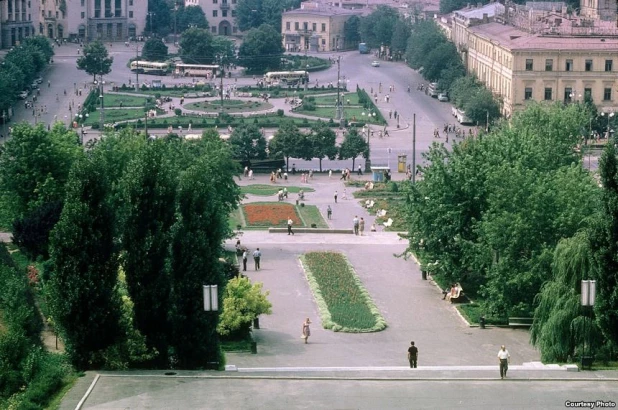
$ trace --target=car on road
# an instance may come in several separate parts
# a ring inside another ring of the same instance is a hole
[[[374,67],[378,67],[380,66],[380,62],[375,60],[373,62],[372,60],[371,66]]]
[[[36,82],[37,84],[41,84],[43,82],[43,78],[39,76],[40,77],[38,77],[33,81]]]
[[[27,98],[29,94],[28,91],[23,91],[19,93],[19,98],[24,99],[26,99]]]
[[[438,100],[442,102],[448,102],[449,100],[448,94],[446,93],[440,93],[438,96]]]

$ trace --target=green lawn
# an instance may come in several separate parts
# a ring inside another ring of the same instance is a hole
[[[263,196],[269,196],[277,194],[278,190],[284,188],[282,187],[262,184],[252,184],[254,185],[241,186],[240,189],[242,194],[249,194]],[[303,188],[295,186],[285,186],[290,194],[294,194],[298,193],[301,188],[306,192],[314,192],[314,188]]]
[[[349,121],[360,121],[367,122],[378,125],[384,124],[372,116],[371,121],[367,121],[368,117],[361,114],[367,111],[361,107],[344,107],[344,114],[345,118]],[[335,119],[335,106],[332,107],[316,107],[315,110],[309,111],[301,108],[296,110],[295,112],[305,115],[310,116],[328,119]]]
[[[374,183],[374,190],[359,190],[354,193],[355,198],[361,198],[360,205],[365,207],[366,201],[374,201],[374,206],[367,211],[372,215],[375,215],[377,210],[386,210],[386,216],[376,218],[376,225],[383,225],[390,217],[393,221],[393,224],[384,230],[399,232],[408,230],[405,213],[407,190],[410,183],[408,181],[404,182]],[[365,181],[361,181],[360,186],[364,186]]]
[[[358,98],[358,93],[354,92],[348,93],[343,93],[341,97],[343,103],[346,107],[348,104],[348,99],[350,105],[355,106],[361,105]],[[335,105],[337,98],[336,94],[325,96],[319,96],[315,97],[315,105]]]
[[[122,121],[132,120],[137,119],[143,119],[145,115],[144,109],[115,109],[105,110],[104,120],[106,124]],[[84,125],[89,126],[87,125],[99,124],[100,120],[100,112],[99,110],[89,113],[89,117],[84,121]]]
[[[290,121],[300,127],[309,127],[317,123],[317,120],[306,119],[302,118],[279,116],[275,114],[257,115],[245,117],[233,117],[228,120],[222,121],[212,114],[208,114],[208,116],[189,115],[180,117],[159,117],[155,119],[149,119],[148,124],[148,128],[166,128],[170,125],[176,127],[180,125],[186,129],[190,123],[196,128],[201,128],[217,126],[218,127],[226,127],[228,124],[234,127],[240,124],[254,124],[259,127],[270,128],[274,128],[279,127],[282,121]],[[144,127],[143,121],[136,123],[129,124],[139,129]]]
[[[373,302],[370,296],[347,259],[343,254],[335,252],[310,252],[300,257],[305,269],[309,284],[313,292],[319,308],[323,327],[334,331],[355,332],[372,332],[386,329],[386,323]]]
[[[135,96],[120,94],[108,93],[104,95],[104,103],[105,107],[120,107],[120,103],[122,102],[123,107],[143,107],[149,99],[147,97]]]
[[[306,227],[311,227],[314,223],[316,228],[328,228],[328,224],[327,224],[317,206],[311,205],[307,205],[303,206],[296,206],[297,210]]]
[[[268,110],[273,107],[271,104],[258,101],[228,100],[224,100],[223,105],[224,111],[229,113],[250,112]],[[206,101],[187,104],[182,107],[189,110],[198,111],[211,112],[215,113],[221,111],[221,100],[214,100],[212,101]]]

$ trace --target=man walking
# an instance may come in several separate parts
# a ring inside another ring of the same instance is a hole
[[[329,204],[327,207],[327,219],[330,220],[332,216],[332,209]]]
[[[248,256],[246,248],[243,252],[242,257],[243,267],[243,271],[247,271],[247,264]]]
[[[508,351],[507,349],[506,351],[505,345],[502,345],[500,351],[499,351],[497,356],[499,360],[500,366],[500,373],[501,379],[507,378],[506,377],[507,372],[508,368],[508,365],[510,361],[510,355]]]
[[[334,202],[337,203],[338,192],[336,191],[335,190],[334,197]]]
[[[359,220],[357,216],[355,216],[353,220],[353,224],[354,232],[355,235],[359,235]]]
[[[415,341],[411,341],[411,345],[408,349],[408,358],[410,366],[410,368],[417,368],[418,349],[415,345]]]
[[[293,221],[290,217],[287,222],[287,225],[288,235],[294,235],[294,231],[293,233],[292,228]]]
[[[255,271],[260,270],[260,265],[261,253],[259,248],[257,248],[253,253],[254,262],[255,266]]]

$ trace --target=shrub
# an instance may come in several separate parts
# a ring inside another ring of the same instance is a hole
[[[272,305],[267,299],[269,292],[262,292],[262,283],[251,284],[248,278],[244,277],[235,277],[229,281],[225,289],[225,293],[223,297],[223,310],[217,328],[218,333],[233,339],[243,339],[250,331],[251,322],[261,314],[272,314]]]
[[[282,117],[284,116],[284,110],[282,109],[278,109],[277,112],[277,116]]]
[[[62,208],[62,202],[58,202],[46,203],[37,208],[28,215],[22,218],[15,220],[13,224],[13,242],[31,259],[36,259],[39,255],[45,258],[49,256],[48,248],[49,238],[49,234],[59,219]]]
[[[315,111],[316,107],[315,102],[309,101],[303,101],[302,106],[304,110],[309,111]]]
[[[395,193],[399,191],[398,184],[394,182],[392,182],[389,184],[390,190],[391,192]]]
[[[177,116],[181,116],[182,114],[182,109],[180,108],[176,108],[174,111],[175,115]]]

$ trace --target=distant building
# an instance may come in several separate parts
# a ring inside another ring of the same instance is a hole
[[[35,23],[38,23],[39,9],[39,5],[38,1],[16,0],[8,0],[4,1],[0,1],[0,46],[3,48],[9,48],[19,44],[24,38],[32,36],[36,34],[36,30]]]
[[[353,10],[317,3],[301,3],[300,8],[284,12],[282,16],[282,26],[283,44],[286,51],[333,51],[346,49],[358,46],[346,41],[344,27],[347,20],[353,16],[358,16],[369,13],[368,9]]]
[[[75,38],[87,41],[99,40],[106,41],[125,41],[129,38],[141,36],[144,30],[147,14],[146,0],[66,0],[67,15],[66,20],[67,28],[65,36],[69,38]],[[45,2],[52,2],[51,0]]]
[[[530,2],[523,6],[509,4],[491,3],[481,7],[458,10],[451,17],[451,38],[459,50],[467,71],[476,75],[502,102],[502,111],[506,115],[524,107],[527,101],[560,101],[566,103],[580,101],[590,97],[604,112],[618,109],[618,32],[614,22],[568,15],[562,3]],[[603,10],[595,9],[598,15],[604,14]]]
[[[201,7],[210,26],[210,30],[212,34],[225,36],[240,35],[240,31],[239,31],[235,21],[236,17],[236,12],[237,0],[185,0],[185,7],[193,6],[197,6]]]

